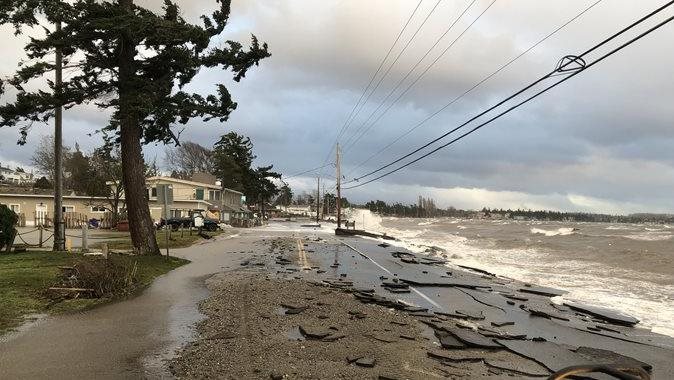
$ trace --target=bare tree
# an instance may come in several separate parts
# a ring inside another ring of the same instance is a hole
[[[53,135],[46,135],[41,137],[40,141],[31,159],[32,165],[42,174],[46,175],[49,180],[53,182],[54,174],[54,164],[55,160],[54,147],[55,142]],[[70,148],[63,145],[62,151],[64,163],[70,154]]]
[[[213,173],[212,151],[196,143],[190,141],[186,141],[175,147],[168,147],[165,151],[165,163],[169,170],[176,173],[180,173],[185,176],[190,176],[195,173],[200,172]]]

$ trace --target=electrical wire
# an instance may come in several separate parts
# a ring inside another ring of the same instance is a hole
[[[323,166],[327,162],[338,141],[345,131],[345,129],[365,95],[374,81],[377,75],[380,71],[404,32],[419,8],[423,1],[424,0],[420,0],[410,15],[382,60],[363,91],[362,92],[358,100],[352,109],[337,135],[333,144],[324,161]]]
[[[492,6],[497,0],[493,0],[445,49],[407,86],[407,87],[369,126],[365,127],[372,117],[378,112],[388,99],[402,84],[430,52],[451,29],[476,1],[471,2],[436,42],[401,80],[397,84],[387,95],[383,101],[379,105],[370,115],[361,126],[351,137],[358,136],[354,141],[350,143],[350,138],[345,144],[344,152],[347,153],[380,119],[412,88],[422,79],[425,75],[463,36]]]
[[[458,137],[403,165],[365,182],[360,184],[344,188],[345,189],[351,189],[362,186],[394,173],[458,141],[511,111],[521,106],[580,73],[588,69],[607,58],[670,22],[674,19],[674,15],[659,23],[588,64],[585,64],[575,69],[566,69],[570,74],[559,81],[547,87],[521,102],[509,108]],[[662,7],[637,21],[596,45],[579,56],[573,56],[576,58],[581,58],[610,41],[674,3],[673,0]],[[447,133],[421,148],[370,173],[375,173],[388,167],[446,136],[466,124],[465,123],[460,126]],[[552,74],[561,72],[567,66],[577,61],[575,60],[570,60],[560,66],[556,67],[554,71],[543,78],[548,79]],[[517,95],[543,81],[540,79],[514,94]],[[512,95],[505,100],[512,99]],[[504,104],[504,100],[497,105]],[[473,117],[470,121],[475,120]]]
[[[433,118],[458,101],[511,65],[519,59],[564,28],[579,18],[603,0],[597,0],[586,8],[526,49],[516,56],[511,59],[496,70],[479,81],[467,90],[447,103],[402,134],[396,138],[390,143],[371,155],[365,160],[361,162],[355,167],[348,172],[347,177],[371,160],[385,151],[406,136]]]

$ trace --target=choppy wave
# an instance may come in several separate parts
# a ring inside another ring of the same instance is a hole
[[[366,210],[357,210],[354,220],[366,220],[367,229],[386,233],[402,240],[393,243],[419,253],[427,252],[429,247],[438,247],[444,250],[451,263],[480,267],[496,274],[545,286],[557,287],[569,291],[566,298],[620,310],[641,320],[640,325],[659,333],[674,336],[674,285],[661,286],[652,281],[658,280],[667,283],[668,279],[666,275],[640,272],[627,268],[608,267],[601,263],[566,259],[556,259],[546,252],[536,248],[520,248],[508,249],[493,247],[476,246],[473,241],[463,236],[455,235],[455,229],[449,228],[445,231],[423,229],[423,234],[415,223],[406,223],[403,219],[382,224],[382,219]],[[532,228],[530,233],[550,236],[571,235],[576,232],[571,226],[555,229]],[[610,273],[610,281],[607,281],[607,273]]]
[[[532,234],[542,234],[546,236],[565,236],[574,234],[577,229],[570,227],[564,227],[554,230],[547,230],[539,228],[532,228],[531,231]]]
[[[612,225],[605,228],[607,230],[634,230],[637,229],[629,225],[617,226]]]
[[[660,241],[671,240],[674,236],[668,233],[650,233],[646,232],[648,233],[638,234],[626,235],[622,237],[624,237],[632,240],[645,241]]]

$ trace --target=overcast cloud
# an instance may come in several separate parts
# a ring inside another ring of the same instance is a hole
[[[645,211],[674,213],[674,106],[674,54],[671,49],[674,25],[668,25],[639,42],[445,150],[384,179],[346,192],[345,197],[360,202],[377,199],[413,202],[418,195],[433,196],[439,205],[471,208],[492,207],[544,208],[619,213]],[[259,164],[273,163],[286,176],[321,165],[342,124],[415,5],[417,0],[233,1],[230,25],[221,38],[248,42],[251,32],[269,44],[272,55],[238,84],[231,81],[231,75],[218,70],[204,70],[189,88],[209,94],[218,82],[226,83],[239,105],[227,124],[192,122],[181,137],[210,147],[220,134],[233,130],[252,137]],[[393,106],[353,147],[346,147],[342,171],[351,179],[381,165],[449,130],[505,96],[553,69],[561,56],[579,53],[660,5],[659,1],[604,1],[466,97],[457,102],[380,155],[354,171],[358,164],[516,55],[591,4],[595,0],[555,2],[531,0],[510,1],[498,0],[398,103]],[[395,85],[437,39],[469,1],[443,0],[348,130],[343,143],[360,127]],[[108,115],[90,106],[66,111],[64,136],[67,144],[79,143],[85,150],[95,147],[101,140],[85,135],[105,125]],[[0,129],[0,163],[27,166],[40,135],[49,134],[52,126],[36,126],[26,146],[17,146],[18,129]],[[400,91],[491,3],[480,0],[472,8],[403,85]],[[11,73],[22,55],[25,40],[12,37],[10,28],[1,28],[4,59],[0,61],[0,76]],[[185,18],[196,21],[198,15],[215,8],[212,0],[180,1]],[[425,0],[393,53],[393,58],[437,1]],[[316,184],[313,176],[290,178],[296,192],[311,191]],[[146,158],[162,161],[163,146],[147,146]],[[136,1],[155,8],[161,1]]]

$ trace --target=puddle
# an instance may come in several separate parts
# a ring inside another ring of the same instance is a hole
[[[294,326],[296,327],[291,328],[286,334],[289,340],[294,341],[305,341],[306,339],[300,331],[298,326]]]

